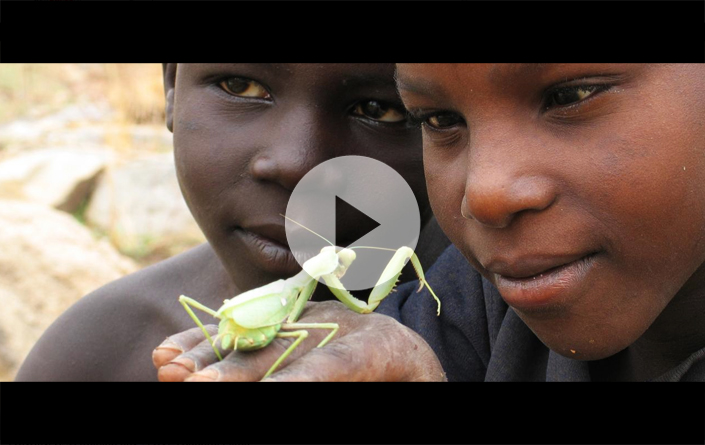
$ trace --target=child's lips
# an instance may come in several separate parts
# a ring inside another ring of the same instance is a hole
[[[584,253],[576,255],[565,255],[550,257],[544,257],[524,258],[520,261],[508,262],[495,262],[494,268],[491,264],[486,269],[493,273],[494,283],[507,303],[514,308],[521,310],[530,310],[550,306],[566,300],[569,296],[577,293],[584,285],[587,275],[593,268],[595,253]]]
[[[518,255],[514,257],[506,258],[502,257],[494,258],[483,264],[484,268],[492,273],[497,274],[510,279],[519,279],[532,277],[550,270],[573,262],[588,255],[588,253],[582,253],[578,254],[544,255],[532,255],[522,256]]]
[[[248,232],[266,240],[283,248],[288,248],[289,246],[286,235],[286,232],[283,224],[264,224],[258,225],[238,228]]]
[[[287,244],[282,244],[280,240],[269,237],[256,232],[260,232],[259,228],[251,229],[246,229],[241,227],[237,227],[234,232],[249,246],[251,251],[255,253],[259,263],[269,271],[286,277],[294,274],[300,270],[300,267]]]

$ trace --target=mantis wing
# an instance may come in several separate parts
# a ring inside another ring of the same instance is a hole
[[[304,270],[295,276],[286,280],[278,280],[258,288],[243,293],[230,300],[226,300],[217,312],[217,316],[221,318],[230,318],[239,325],[246,328],[258,328],[278,324],[291,314],[298,295],[307,285],[311,279],[333,272],[339,265],[338,256],[335,251],[334,247],[325,247],[319,254],[305,262],[303,266]]]
[[[291,313],[298,292],[297,288],[287,287],[285,280],[278,280],[267,285],[243,293],[228,301],[216,313],[222,318],[230,318],[240,326],[253,329],[280,323]]]
[[[242,293],[229,300],[225,300],[224,303],[217,312],[218,316],[224,315],[227,316],[226,311],[239,306],[243,303],[260,298],[263,296],[271,294],[278,294],[283,293],[286,284],[285,281],[281,279],[265,285]]]

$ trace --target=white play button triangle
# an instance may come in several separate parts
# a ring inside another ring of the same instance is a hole
[[[306,227],[305,229],[288,219],[285,224],[288,245],[301,266],[306,260],[319,253],[321,248],[329,244],[326,240],[343,247],[370,246],[396,250],[403,245],[415,249],[420,229],[420,218],[418,206],[412,190],[403,178],[393,169],[380,161],[360,156],[343,156],[321,163],[304,176],[293,191],[287,207],[286,216]],[[373,249],[356,249],[356,259],[341,281],[347,290],[359,290],[373,287],[393,255],[393,251]]]
[[[359,231],[363,236],[380,226],[380,223],[371,218],[365,213],[360,211],[340,197],[335,196],[335,209],[336,215],[335,219],[336,225],[336,233],[335,240],[331,240],[340,247],[348,247],[354,244],[356,240],[351,243],[341,242],[345,237],[345,226],[341,223],[344,219],[349,218],[355,221]]]

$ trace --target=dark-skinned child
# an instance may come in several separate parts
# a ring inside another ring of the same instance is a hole
[[[414,283],[408,283],[383,302],[375,316],[357,315],[334,302],[310,303],[309,323],[336,317],[343,333],[323,348],[313,349],[316,339],[300,348],[270,380],[370,380],[601,381],[705,381],[705,96],[705,65],[699,64],[571,64],[398,65],[398,84],[405,107],[422,128],[425,172],[430,202],[441,227],[453,243],[425,275],[429,282],[444,281],[434,289],[444,303],[438,318],[427,290],[415,295]],[[163,360],[159,375],[164,379],[241,380],[261,378],[275,354],[265,350],[253,354],[235,353],[218,363],[200,340],[184,333],[183,356],[199,364],[200,373],[184,374]],[[373,334],[384,329],[385,337]]]
[[[186,201],[208,242],[196,248],[104,286],[77,302],[46,331],[21,367],[16,380],[133,381],[158,380],[152,361],[152,350],[168,336],[192,327],[193,322],[177,299],[184,293],[210,307],[219,308],[223,300],[281,278],[288,278],[301,270],[286,245],[283,216],[288,199],[300,179],[311,169],[325,160],[344,155],[369,156],[395,168],[408,182],[418,200],[424,226],[417,250],[423,264],[430,265],[448,243],[430,213],[423,176],[420,132],[409,124],[394,85],[394,64],[177,64],[164,64],[164,75],[167,109],[167,125],[174,135],[174,151],[178,180]],[[342,242],[353,241],[362,235],[354,216],[341,225]],[[334,297],[321,285],[313,298],[322,301]],[[413,272],[406,271],[404,279],[414,278]]]

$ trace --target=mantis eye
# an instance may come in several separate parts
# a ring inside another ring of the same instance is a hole
[[[343,266],[347,267],[355,260],[356,256],[355,252],[353,250],[349,249],[342,249],[342,250],[338,252],[339,259]]]

